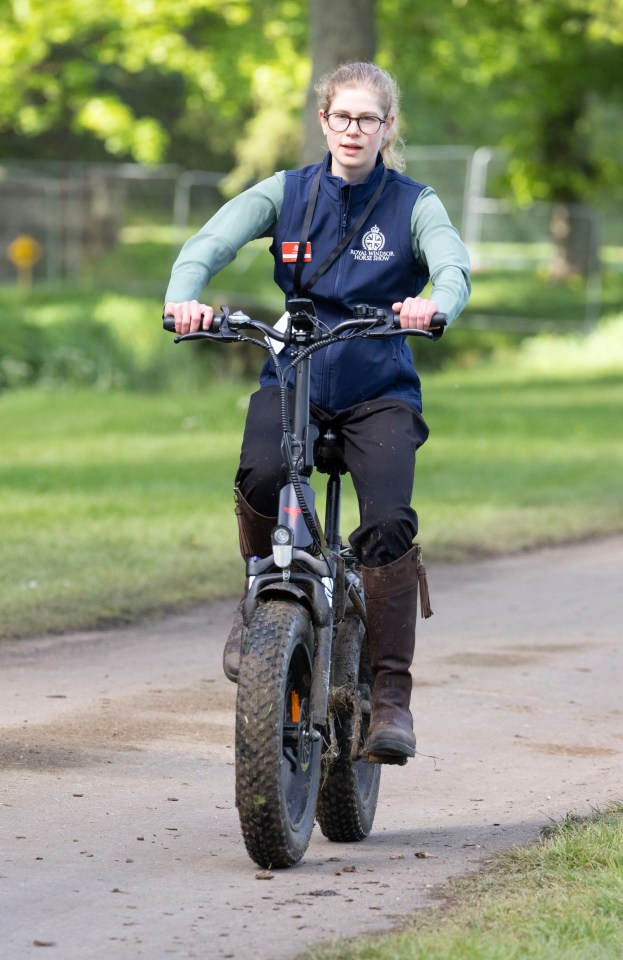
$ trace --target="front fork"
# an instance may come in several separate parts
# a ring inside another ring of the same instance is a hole
[[[332,599],[336,565],[333,558],[315,558],[303,550],[295,548],[292,555],[297,568],[293,570],[276,570],[272,556],[263,559],[251,558],[247,561],[247,574],[248,590],[244,600],[242,612],[245,625],[250,625],[257,603],[269,598],[287,599],[304,605],[310,613],[315,634],[310,701],[310,726],[314,733],[326,728],[327,723],[332,647],[333,621],[333,608]]]
[[[338,617],[343,616],[344,566],[339,554],[339,511],[341,482],[338,471],[331,471],[327,494],[327,528],[331,533],[328,555],[316,557],[307,551],[314,541],[304,518],[296,487],[291,483],[285,484],[280,493],[277,525],[273,530],[274,535],[279,526],[291,530],[291,560],[282,560],[278,555],[278,548],[273,541],[274,555],[262,559],[254,557],[247,560],[247,592],[243,606],[243,618],[245,625],[249,626],[258,602],[269,597],[287,598],[304,605],[311,615],[315,635],[309,715],[310,735],[316,740],[329,726],[329,705],[335,601],[338,600]],[[306,507],[315,516],[315,494],[307,476],[301,476],[299,480]],[[305,449],[306,456],[311,459],[313,442],[312,427],[299,425],[306,440]]]

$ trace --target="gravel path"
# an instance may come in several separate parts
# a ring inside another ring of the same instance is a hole
[[[623,537],[465,566],[442,566],[429,571],[435,617],[418,625],[414,700],[419,756],[404,768],[385,768],[374,834],[360,845],[334,846],[315,830],[307,856],[299,866],[262,881],[245,853],[234,804],[233,719],[235,688],[221,675],[220,658],[234,602],[224,602],[130,629],[42,638],[0,645],[0,813],[2,828],[0,875],[0,933],[4,960],[46,956],[72,960],[131,958],[199,958],[213,960],[287,960],[317,941],[388,929],[432,902],[432,887],[477,868],[497,850],[534,840],[544,824],[569,812],[585,813],[623,796],[623,642]]]

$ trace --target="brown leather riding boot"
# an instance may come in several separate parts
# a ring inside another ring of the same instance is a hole
[[[271,550],[270,532],[276,523],[276,517],[267,517],[256,512],[243,497],[238,486],[233,490],[236,504],[235,511],[238,523],[241,557],[246,561],[251,556],[268,556]],[[225,644],[223,655],[223,667],[226,677],[233,682],[237,682],[241,646],[244,628],[242,612],[243,596],[234,614],[233,624]]]
[[[416,740],[414,735],[412,715],[409,709],[412,686],[410,670],[414,652],[418,593],[418,572],[421,578],[423,571],[419,547],[414,546],[408,553],[394,562],[378,568],[362,567],[366,607],[368,640],[374,680],[371,701],[372,709],[367,744],[368,753],[376,756],[415,757]]]

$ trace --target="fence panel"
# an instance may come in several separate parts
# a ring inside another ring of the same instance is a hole
[[[186,170],[174,165],[151,168],[130,164],[88,164],[23,161],[0,165],[0,283],[15,283],[17,269],[6,253],[17,237],[31,237],[43,254],[33,268],[34,281],[74,283],[88,265],[102,261],[121,244],[152,244],[159,247],[158,290],[166,282],[165,271],[184,240],[207,220],[224,201],[220,188],[223,173]],[[554,275],[560,248],[555,239],[556,211],[551,205],[535,203],[527,210],[504,198],[505,154],[486,147],[476,149],[466,146],[418,146],[406,150],[407,174],[435,188],[469,248],[476,280],[479,271],[518,274]],[[590,250],[598,248],[600,236],[606,241],[601,258],[592,262],[587,282],[579,285],[572,320],[593,322],[599,314],[600,279],[603,266],[620,273],[623,268],[623,256],[619,242],[619,215],[614,208],[600,217],[592,207],[577,207],[572,215],[581,223],[576,235],[588,248],[578,253],[591,263]],[[152,292],[156,281],[142,274],[139,258],[128,257],[123,269],[136,273],[132,290]],[[468,321],[493,322],[504,313],[503,305],[479,318],[473,305],[465,315]],[[540,309],[547,313],[548,292],[544,280]]]

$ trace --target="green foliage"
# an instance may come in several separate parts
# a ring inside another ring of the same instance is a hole
[[[150,0],[146,4],[117,0],[101,6],[90,0],[65,0],[52,4],[42,0],[10,0],[0,18],[0,115],[1,155],[6,157],[33,156],[61,159],[112,157],[152,164],[167,159],[198,167],[221,163],[230,156],[253,109],[268,105],[267,87],[285,96],[288,76],[298,85],[306,83],[297,66],[305,43],[305,26],[298,0],[270,0],[262,5],[246,0]],[[299,104],[286,96],[282,105],[272,102],[271,109],[280,108],[284,116]]]
[[[227,186],[231,192],[279,167],[296,165],[301,139],[301,116],[314,50],[308,49],[307,3],[302,0],[149,0],[148,4],[117,0],[102,6],[91,0],[6,0],[0,16],[0,156],[58,159],[131,159],[147,163],[174,161],[188,168],[236,166]],[[493,0],[452,0],[435,6],[414,0],[377,0],[378,60],[395,73],[404,93],[405,131],[410,142],[507,145],[511,153],[510,183],[517,199],[590,200],[605,190],[621,195],[623,188],[617,157],[621,154],[623,0],[523,0],[509,5]]]
[[[516,363],[517,369],[535,375],[567,378],[575,374],[579,379],[589,375],[597,375],[606,376],[618,374],[623,370],[623,315],[605,319],[589,336],[578,334],[562,337],[546,333],[525,341],[518,353]]]
[[[510,182],[516,198],[527,204],[534,199],[568,202],[594,199],[598,190],[616,190],[621,197],[623,184],[615,159],[621,152],[623,12],[623,0],[521,0],[510,5],[493,0],[458,0],[425,8],[408,0],[380,0],[381,54],[398,75],[406,93],[407,116],[415,118],[407,134],[417,142],[459,142],[467,134],[468,142],[507,146],[511,155]],[[399,21],[409,33],[411,41],[406,47],[394,27]]]
[[[101,392],[122,387],[137,390],[173,388],[180,380],[196,388],[220,376],[218,358],[198,350],[174,351],[171,338],[163,333],[160,321],[162,305],[157,299],[131,297],[120,294],[69,292],[61,294],[38,289],[26,301],[18,292],[3,290],[0,295],[4,315],[11,320],[4,325],[0,346],[0,391],[35,384],[49,388],[62,388],[88,385]]]
[[[153,239],[153,230],[145,231],[149,239],[120,244],[84,270],[80,287],[73,291],[37,286],[27,300],[16,288],[0,288],[0,308],[7,319],[0,342],[0,390],[32,384],[90,384],[101,390],[122,386],[131,390],[156,389],[167,390],[183,379],[198,386],[225,376],[256,377],[263,358],[253,347],[200,349],[175,348],[160,328],[161,296],[172,258],[169,231],[164,231],[161,243]],[[486,359],[506,362],[525,341],[519,363],[538,363],[545,373],[561,370],[567,376],[572,360],[579,371],[590,356],[608,363],[611,370],[619,358],[620,321],[602,322],[598,332],[586,341],[584,335],[561,338],[560,334],[580,327],[584,317],[583,288],[579,282],[551,285],[534,271],[500,271],[478,274],[469,307],[439,344],[413,341],[416,366],[422,372],[452,367],[471,368]],[[283,297],[272,281],[272,258],[263,240],[246,247],[209,289],[209,302],[251,310],[254,316],[272,323],[282,313]],[[605,274],[602,298],[604,312],[614,309],[623,296],[623,275],[612,272]],[[496,323],[501,310],[512,324],[508,331]],[[484,329],[473,328],[474,321],[488,324]],[[547,333],[546,342],[534,334]]]

